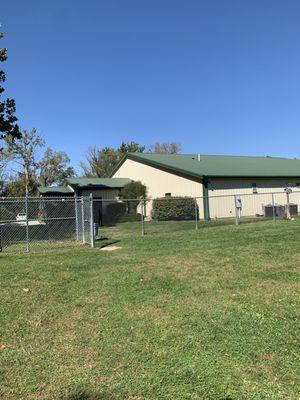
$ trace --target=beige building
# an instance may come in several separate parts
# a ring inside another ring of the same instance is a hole
[[[112,173],[112,178],[128,178],[136,181],[140,181],[147,186],[148,195],[151,199],[168,196],[189,196],[197,198],[199,209],[200,218],[218,218],[234,216],[235,212],[235,196],[240,196],[242,203],[242,211],[244,216],[261,215],[264,211],[264,206],[274,203],[281,205],[285,205],[287,201],[285,190],[288,187],[292,187],[293,192],[290,196],[290,201],[300,205],[300,192],[298,188],[300,184],[300,160],[266,157],[218,156],[202,155],[129,153],[123,157]],[[147,206],[147,215],[151,214],[151,201]]]

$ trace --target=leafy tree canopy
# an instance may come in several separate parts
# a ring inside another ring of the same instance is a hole
[[[156,142],[155,144],[151,146],[150,151],[154,153],[163,154],[176,154],[181,153],[181,145],[175,142],[167,143],[162,143]]]
[[[145,146],[141,146],[137,143],[132,141],[130,142],[124,143],[126,142],[122,142],[120,146],[117,150],[117,152],[120,152],[121,154],[130,153],[128,152],[143,153],[145,150]]]
[[[98,148],[96,147],[90,147],[86,154],[86,162],[81,162],[80,165],[83,171],[85,176],[90,177],[109,177],[111,172],[114,167],[125,153],[132,152],[137,152],[141,153],[145,150],[145,146],[141,146],[134,142],[127,142],[129,143],[122,142],[120,146],[116,149],[109,147]]]
[[[15,104],[14,100],[9,98],[1,100],[1,96],[0,99],[0,139],[4,139],[8,137],[15,138],[20,138],[21,134],[19,128],[17,124],[17,117],[14,115],[16,110]],[[5,89],[4,90],[3,84],[6,79],[6,75],[4,71],[0,69],[0,96],[2,95]],[[7,61],[7,48],[0,48],[0,63]],[[3,37],[3,33],[0,32],[0,39],[4,38]]]
[[[30,131],[22,130],[22,136],[18,139],[14,139],[10,136],[5,139],[5,148],[1,155],[6,158],[7,162],[17,166],[17,172],[11,176],[4,190],[7,196],[22,196],[28,193],[28,195],[36,195],[38,185],[50,186],[54,184],[63,184],[66,179],[75,175],[74,169],[69,165],[70,160],[66,153],[60,151],[56,152],[48,147],[42,156],[41,149],[45,146],[45,142],[35,128]]]
[[[61,151],[54,152],[51,148],[47,148],[44,154],[42,159],[39,164],[40,168],[40,177],[39,179],[42,186],[50,186],[54,184],[58,184],[59,185],[64,183],[66,179],[75,176],[75,172],[74,168],[70,166],[70,160],[66,153]]]
[[[10,177],[10,178],[3,187],[2,196],[9,197],[25,197],[27,190],[29,195],[33,196],[37,195],[38,182],[33,176],[29,176],[28,179],[25,173],[18,173]]]
[[[125,185],[121,191],[121,197],[124,199],[133,199],[146,198],[147,194],[147,187],[139,181],[135,181],[129,183]]]
[[[5,151],[20,168],[21,170],[21,174],[25,173],[25,193],[32,194],[29,190],[29,181],[37,181],[37,173],[39,168],[38,155],[38,150],[43,147],[45,143],[41,136],[40,136],[35,128],[30,131],[24,130],[20,138],[15,140],[12,136],[7,136],[5,140],[6,145],[6,149]]]

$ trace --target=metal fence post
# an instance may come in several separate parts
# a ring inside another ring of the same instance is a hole
[[[90,194],[90,236],[91,238],[90,243],[92,248],[94,248],[94,221],[93,204],[93,196],[91,192]]]
[[[77,210],[78,204],[78,200],[76,194],[74,198],[75,206],[75,217],[76,233],[76,240],[79,241],[79,231],[78,214],[78,208]]]
[[[81,200],[81,206],[82,222],[82,241],[84,245],[85,243],[85,224],[84,207],[84,199],[82,195]]]
[[[145,203],[144,205],[144,200],[142,200],[141,205],[141,233],[143,237],[145,233],[144,226],[144,209]]]
[[[194,199],[195,205],[195,229],[198,230],[198,209],[197,204],[197,200],[196,198]]]
[[[25,201],[25,206],[26,222],[26,252],[29,252],[29,228],[28,211],[28,197],[26,194]]]
[[[0,200],[0,252],[2,252],[2,221],[1,223],[2,219],[1,213],[2,207],[1,201]]]
[[[238,225],[239,225],[238,210],[236,204],[236,195],[234,195],[234,200],[235,216],[235,224]]]
[[[275,205],[274,197],[274,193],[272,193],[272,206],[273,214],[273,218],[274,222],[276,220]]]
[[[290,195],[291,191],[288,187],[286,190],[287,205],[286,208],[286,218],[290,220],[291,219],[290,204]]]

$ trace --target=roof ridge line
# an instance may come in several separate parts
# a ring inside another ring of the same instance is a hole
[[[271,156],[269,155],[242,155],[220,154],[216,154],[194,153],[178,153],[174,154],[166,153],[157,153],[145,152],[141,153],[135,152],[130,152],[126,154],[138,156],[148,155],[163,156],[196,156],[198,155],[206,157],[230,157],[239,158],[237,157],[244,158],[264,158],[262,159],[270,158],[275,159],[294,160],[299,160],[298,158],[294,157]]]

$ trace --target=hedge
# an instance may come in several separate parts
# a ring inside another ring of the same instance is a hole
[[[106,208],[104,215],[103,222],[107,224],[111,223],[124,222],[133,222],[141,220],[141,214],[136,212],[137,204],[138,206],[139,201],[133,202],[128,202],[124,201],[119,203],[109,203]]]
[[[112,223],[119,222],[119,221],[126,213],[126,208],[127,208],[125,203],[113,202],[115,203],[109,203],[106,208],[104,218],[105,222]]]
[[[166,197],[162,198],[158,198],[153,200],[152,214],[152,218],[155,220],[189,220],[195,218],[195,200],[191,197]],[[197,213],[199,213],[198,206],[197,207]]]

